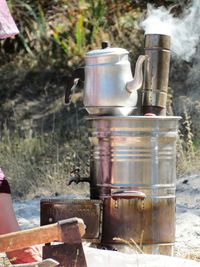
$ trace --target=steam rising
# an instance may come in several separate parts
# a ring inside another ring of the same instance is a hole
[[[181,17],[173,17],[169,10],[164,7],[156,8],[149,4],[147,7],[147,18],[141,23],[141,27],[145,30],[145,34],[165,34],[171,36],[172,43],[171,50],[178,56],[182,59],[189,61],[191,60],[196,51],[196,48],[198,44],[200,35],[200,0],[192,0],[191,5],[186,7]]]

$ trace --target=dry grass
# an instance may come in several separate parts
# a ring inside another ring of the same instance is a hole
[[[195,261],[200,262],[200,250],[196,248],[192,250],[192,251],[188,249],[188,250],[185,249],[183,250],[175,248],[175,251],[173,256]],[[130,248],[133,254],[134,253],[144,254],[144,252],[142,246],[143,233],[142,232],[139,244],[136,243],[134,239],[130,238],[130,240],[126,240],[121,238],[113,238],[113,240],[118,241],[119,241],[123,244],[128,246],[129,250]]]
[[[84,119],[77,103],[82,97],[81,92],[73,96],[73,107],[64,107],[64,103],[60,101],[64,94],[64,88],[67,78],[70,69],[82,64],[83,56],[86,51],[99,47],[102,40],[108,36],[112,46],[125,47],[130,53],[130,58],[134,63],[136,58],[142,51],[143,32],[139,31],[136,25],[141,15],[141,11],[144,7],[143,1],[135,1],[135,6],[129,1],[106,1],[106,6],[101,0],[95,1],[66,1],[62,0],[52,1],[47,5],[45,1],[30,1],[14,0],[9,2],[16,19],[20,26],[21,37],[11,40],[6,40],[2,43],[0,52],[3,65],[0,70],[1,83],[0,88],[0,122],[4,127],[0,139],[0,153],[1,166],[5,171],[12,185],[14,197],[36,196],[50,192],[54,194],[58,193],[69,192],[66,186],[66,178],[70,173],[74,165],[81,165],[81,171],[84,176],[88,174],[89,156],[87,134],[82,124],[80,128],[79,122]],[[193,147],[193,141],[191,119],[186,108],[183,115],[184,120],[177,153],[178,157],[177,166],[178,174],[187,173],[199,168],[197,163],[200,156]],[[47,129],[40,129],[45,125]],[[69,112],[65,112],[68,108]]]
[[[180,250],[175,250],[175,255],[173,256],[175,256],[183,258],[190,260],[194,260],[195,261],[200,262],[200,250],[196,248],[195,247],[192,251],[188,249],[189,250],[183,249],[185,250],[178,249]]]
[[[5,131],[4,134],[0,140],[0,156],[1,166],[5,172],[11,184],[14,197],[35,197],[45,195],[68,194],[80,191],[80,187],[81,186],[73,186],[67,187],[67,180],[75,166],[79,166],[81,170],[81,175],[86,176],[88,171],[88,154],[89,152],[86,148],[87,144],[87,140],[84,139],[84,133],[72,139],[68,138],[64,143],[60,143],[59,136],[56,132],[42,135],[36,135],[36,134],[22,138],[17,134],[11,135],[9,131]],[[81,189],[87,190],[87,186],[82,185]]]
[[[119,241],[125,245],[127,245],[133,252],[142,254],[144,253],[142,249],[141,243],[138,245],[131,237],[130,240],[126,240],[121,238],[119,238],[116,237],[112,239],[115,241]]]

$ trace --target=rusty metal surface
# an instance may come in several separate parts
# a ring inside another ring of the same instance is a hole
[[[42,199],[41,202],[40,216],[41,220],[41,225],[45,225],[49,224],[65,219],[73,217],[77,217],[82,218],[86,226],[86,234],[82,237],[88,241],[96,242],[100,242],[101,237],[102,219],[102,207],[103,205],[101,200],[77,199],[73,200],[65,199]]]
[[[57,266],[64,267],[87,267],[87,265],[83,249],[81,242],[80,244],[63,244],[49,245],[45,245],[43,248],[43,259],[50,258],[51,258],[59,262],[59,265]]]
[[[107,244],[115,244],[113,243],[123,244],[125,240],[130,240],[131,237],[135,242],[140,243],[144,245],[151,244],[171,243],[175,242],[175,198],[147,198],[143,200],[126,200],[122,199],[114,200],[110,198],[104,200],[103,226],[102,237],[102,243]],[[113,240],[113,238],[120,238],[117,240]]]

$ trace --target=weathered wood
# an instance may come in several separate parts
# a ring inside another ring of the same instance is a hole
[[[72,219],[67,219],[54,224],[48,225],[43,226],[11,233],[2,235],[0,237],[0,252],[7,252],[24,248],[34,245],[39,244],[49,243],[53,241],[61,241],[66,243],[71,242],[73,243],[73,233],[78,232],[79,236],[78,240],[80,243],[81,237],[85,232],[85,227],[82,219],[76,218],[70,218]],[[78,242],[75,239],[74,242]]]
[[[54,267],[58,265],[59,263],[56,261],[52,259],[46,259],[40,262],[30,263],[20,264],[16,264],[10,266],[14,267]]]
[[[73,244],[67,243],[69,244],[64,243],[62,244],[53,245],[47,246],[49,245],[43,246],[43,258],[50,258],[50,257],[59,262],[59,267],[87,267],[86,259],[85,256],[82,244],[81,243]]]

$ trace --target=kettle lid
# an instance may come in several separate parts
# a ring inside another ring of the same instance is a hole
[[[102,41],[102,47],[101,49],[97,49],[90,51],[86,53],[86,57],[96,57],[107,56],[112,55],[110,56],[117,55],[125,55],[130,53],[125,49],[124,48],[110,47],[108,42],[104,41],[103,43]]]

